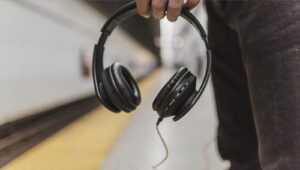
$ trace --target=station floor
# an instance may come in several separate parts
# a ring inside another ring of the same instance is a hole
[[[162,145],[155,130],[155,124],[157,119],[157,115],[152,109],[152,103],[158,92],[175,71],[171,70],[157,70],[145,79],[139,84],[142,94],[142,104],[134,113],[128,114],[124,113],[118,114],[114,114],[102,107],[96,109],[48,138],[28,151],[18,157],[3,168],[5,170],[77,170],[92,170],[96,169],[103,170],[151,170],[153,165],[160,161],[164,155],[164,150]],[[165,139],[170,151],[169,159],[155,170],[224,170],[228,168],[228,163],[221,160],[218,154],[215,141],[217,123],[215,107],[212,88],[210,84],[197,104],[188,115],[178,122],[174,122],[170,119],[164,120],[160,126],[161,132]]]

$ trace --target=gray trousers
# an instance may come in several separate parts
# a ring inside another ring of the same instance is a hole
[[[231,162],[231,170],[300,170],[300,1],[296,0],[266,1],[261,0],[227,1],[218,1],[206,1],[209,18],[209,40],[213,55],[213,70],[212,75],[215,91],[219,121],[218,136],[218,147],[222,158]]]

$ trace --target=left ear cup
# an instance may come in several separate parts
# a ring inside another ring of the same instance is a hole
[[[104,89],[107,94],[107,95],[115,106],[119,109],[126,112],[130,112],[136,109],[136,107],[140,104],[141,100],[140,93],[138,86],[133,77],[130,73],[125,67],[118,63],[114,63],[114,64],[104,70],[102,74]]]
[[[160,92],[156,98],[153,104],[153,109],[157,111],[160,116],[163,117],[176,116],[176,115],[181,108],[187,101],[196,91],[195,92],[196,86],[196,77],[190,72],[185,68],[181,68],[168,82]]]
[[[113,104],[109,97],[107,93],[104,89],[104,87],[103,83],[100,83],[99,86],[99,94],[100,92],[99,96],[101,103],[107,108],[112,111],[117,113],[121,111],[120,109]]]

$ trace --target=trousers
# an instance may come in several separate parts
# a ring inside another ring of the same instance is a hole
[[[206,5],[208,16],[208,38],[213,57],[212,76],[214,87],[219,121],[218,130],[218,148],[222,158],[231,162],[230,170],[300,170],[300,0],[274,0],[264,1],[252,0],[236,1],[207,0]]]

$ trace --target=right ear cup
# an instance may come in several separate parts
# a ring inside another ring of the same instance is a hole
[[[166,96],[166,95],[174,86],[183,74],[188,71],[188,69],[183,67],[179,69],[170,79],[164,86],[158,94],[153,103],[153,109],[156,110],[157,110],[159,106],[162,102],[163,100]]]
[[[113,107],[118,109],[117,113],[118,112],[121,111],[130,112],[136,109],[136,108],[140,103],[141,102],[140,91],[133,77],[130,73],[125,67],[118,63],[114,63],[114,64],[107,68],[102,72],[103,86],[103,94],[107,94],[105,98],[108,101],[105,103],[110,103]],[[111,111],[116,111],[115,109],[113,110],[112,109],[108,107]]]
[[[174,74],[174,75],[167,83],[162,89],[157,96],[153,103],[153,109],[158,112],[159,116],[165,118],[165,117],[174,116],[178,116],[176,115],[180,113],[177,111],[182,109],[181,108],[196,91],[195,92],[196,86],[196,78],[188,69],[183,67]]]

